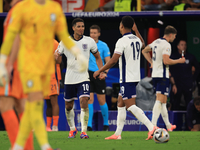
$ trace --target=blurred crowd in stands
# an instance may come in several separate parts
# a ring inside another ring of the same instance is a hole
[[[189,10],[200,10],[200,0],[69,0],[54,0],[61,4],[64,12],[83,12],[104,11],[120,11],[124,12],[131,11],[136,11],[138,10],[137,6],[141,7],[141,11],[149,11],[170,10],[178,11]],[[1,0],[0,9],[1,12],[7,12],[11,8],[10,7],[8,3],[9,0]],[[141,3],[138,6],[137,3]]]

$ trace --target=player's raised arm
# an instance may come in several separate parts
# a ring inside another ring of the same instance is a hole
[[[142,49],[145,48],[145,43],[137,28],[135,21],[134,24],[132,28],[132,29],[135,33],[137,37],[141,40],[142,44]]]
[[[5,85],[8,81],[8,74],[5,65],[7,60],[8,54],[9,56],[16,36],[20,29],[21,25],[21,13],[18,11],[19,7],[15,6],[15,7],[12,14],[10,23],[5,37],[1,47],[0,54],[0,86],[1,86]]]
[[[174,65],[180,63],[185,63],[185,57],[173,60],[174,59],[170,59],[170,56],[166,54],[164,54],[163,57],[163,63],[166,65]]]

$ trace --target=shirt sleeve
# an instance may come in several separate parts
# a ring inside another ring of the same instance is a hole
[[[55,21],[56,25],[56,34],[60,34],[60,33],[68,31],[67,22],[66,24],[66,19],[63,12],[62,13],[61,5],[60,7],[58,3],[57,10],[56,23]]]
[[[19,33],[19,32],[21,29],[22,24],[23,10],[22,12],[23,8],[21,11],[21,3],[17,3],[19,4],[16,4],[16,7],[15,5],[12,11],[11,17],[9,22],[8,31],[15,32],[15,33]]]
[[[163,46],[163,50],[162,55],[166,54],[170,56],[171,54],[171,45],[169,44],[167,44]]]
[[[121,39],[119,39],[116,44],[115,47],[114,53],[121,55],[122,55],[124,50],[123,41],[122,43]]]
[[[153,51],[154,45],[154,40],[152,43],[148,45]]]
[[[91,38],[90,39],[90,43],[91,45],[90,52],[93,54],[97,53],[98,51],[96,42]]]
[[[11,17],[9,23],[8,29],[4,39],[4,41],[1,47],[1,51],[0,49],[1,54],[7,55],[8,56],[10,54],[14,40],[17,34],[20,31],[22,23],[21,19],[21,15],[22,11],[20,10],[20,6],[21,5],[17,4],[16,5],[13,9]]]
[[[72,50],[70,49],[75,46],[75,45],[74,41],[70,38],[70,36],[68,32],[68,29],[65,17],[63,13],[60,5],[58,4],[59,6],[57,7],[58,9],[56,20],[56,34],[61,42],[61,39],[63,43],[68,50]]]

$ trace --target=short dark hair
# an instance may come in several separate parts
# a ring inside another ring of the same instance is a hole
[[[93,25],[89,28],[92,29],[97,29],[99,33],[101,31],[100,27],[97,25]]]
[[[172,26],[169,25],[165,28],[164,33],[165,35],[172,34],[177,34],[177,30]]]
[[[77,22],[83,22],[84,24],[84,20],[80,18],[75,18],[72,22],[72,27],[76,25]]]
[[[132,28],[134,24],[134,19],[130,16],[125,16],[123,17],[122,18],[121,23],[122,23],[124,27],[128,29],[132,29]]]
[[[180,39],[178,43],[178,45],[179,45],[181,41],[185,41],[186,43],[188,42],[184,39]]]
[[[200,105],[200,96],[196,96],[198,97],[195,97],[193,101],[194,103],[194,105]]]

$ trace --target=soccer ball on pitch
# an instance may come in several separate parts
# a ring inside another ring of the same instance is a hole
[[[166,129],[162,128],[157,128],[159,129],[156,129],[154,133],[153,138],[156,143],[164,143],[168,142],[170,137],[169,134]]]

